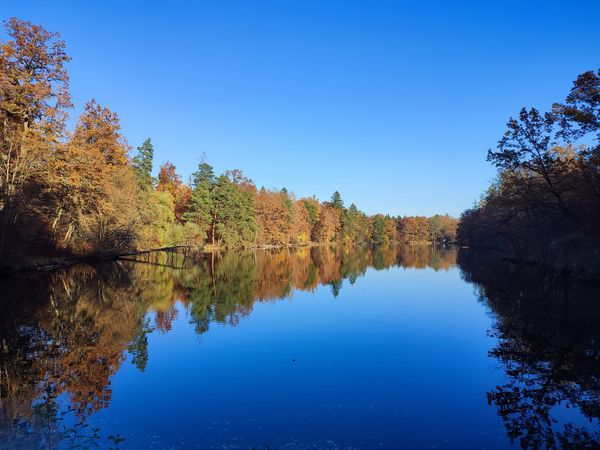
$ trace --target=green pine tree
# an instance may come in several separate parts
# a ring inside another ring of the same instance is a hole
[[[147,138],[140,147],[137,148],[137,154],[133,159],[133,166],[140,184],[144,189],[148,189],[152,188],[154,184],[154,180],[152,175],[154,148],[150,138]]]
[[[185,222],[190,222],[198,226],[204,232],[209,232],[213,225],[214,217],[213,190],[215,182],[213,168],[205,162],[201,162],[197,171],[192,174],[192,193],[187,210],[182,217]]]
[[[388,236],[386,232],[386,221],[384,216],[380,215],[376,215],[373,219],[372,241],[377,244],[383,244],[388,242],[389,240]]]
[[[216,229],[216,234],[219,242],[228,247],[237,247],[247,245],[252,243],[257,229],[256,212],[252,193],[241,188],[230,180],[226,175],[221,175],[216,180],[213,192],[213,206],[215,215]]]
[[[215,181],[213,167],[204,161],[201,161],[198,167],[198,170],[192,174],[192,189],[199,184],[204,182],[210,184],[208,185],[213,185]]]
[[[344,209],[344,204],[340,194],[337,190],[332,195],[330,204],[332,207],[341,211]]]

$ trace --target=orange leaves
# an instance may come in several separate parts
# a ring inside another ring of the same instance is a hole
[[[291,220],[291,211],[286,204],[287,197],[285,193],[280,191],[270,191],[263,188],[256,193],[255,202],[259,229],[257,239],[257,243],[263,245],[285,245],[290,242]]]
[[[340,211],[326,204],[321,207],[318,221],[313,229],[312,236],[313,241],[321,243],[328,243],[334,240],[341,227],[341,222]]]
[[[28,122],[30,126],[41,125],[61,131],[66,115],[61,113],[63,109],[71,106],[68,90],[69,79],[64,65],[71,59],[65,54],[65,45],[57,33],[49,32],[42,27],[13,17],[7,21],[5,26],[10,39],[0,47],[0,113],[10,113],[13,119],[22,123]]]
[[[120,131],[120,124],[117,114],[112,112],[108,108],[100,106],[93,98],[84,106],[84,112],[80,118],[77,125],[72,139],[72,143],[84,151],[96,151],[100,153],[108,166],[123,166],[129,164],[128,154],[129,150],[129,146],[126,140]]]
[[[176,173],[176,166],[168,161],[160,166],[158,177],[158,182],[157,191],[163,191],[170,192],[173,196],[175,198],[177,194],[177,191],[182,183],[181,177]]]
[[[414,216],[416,217],[405,217],[401,219],[400,218],[399,229],[400,240],[406,242],[428,242],[430,239],[430,230],[429,223],[426,217]]]

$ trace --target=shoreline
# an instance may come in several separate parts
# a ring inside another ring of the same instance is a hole
[[[120,260],[135,261],[132,257],[161,252],[175,252],[181,250],[185,250],[194,255],[208,255],[215,252],[249,250],[268,250],[309,248],[329,246],[362,246],[367,245],[371,246],[384,245],[429,246],[437,246],[431,242],[394,242],[385,244],[367,243],[350,244],[346,243],[318,243],[312,242],[304,244],[270,245],[253,246],[234,248],[229,248],[207,245],[201,248],[183,245],[119,253],[110,252],[84,255],[68,255],[48,257],[25,257],[21,260],[4,265],[0,265],[0,277],[4,277],[24,273],[49,272],[73,266],[79,264],[92,264],[97,262],[116,261]],[[143,259],[136,262],[144,263]]]
[[[179,250],[186,250],[196,255],[208,255],[212,253],[230,250],[269,250],[289,248],[306,248],[319,247],[327,245],[340,245],[335,243],[331,244],[307,243],[309,244],[270,245],[234,248],[230,249],[207,245],[202,248],[182,245],[135,251],[120,253],[109,252],[105,253],[80,255],[70,255],[46,257],[26,257],[19,261],[15,261],[9,264],[4,265],[0,265],[0,277],[9,276],[21,273],[46,272],[62,269],[79,264],[91,264],[97,262],[113,261],[124,260],[133,261],[132,257],[148,254],[162,252],[175,252]],[[363,244],[353,244],[356,245],[365,245]],[[141,260],[137,262],[145,262]]]

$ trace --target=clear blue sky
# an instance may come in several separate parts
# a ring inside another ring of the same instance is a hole
[[[120,114],[123,132],[134,147],[150,136],[156,145],[156,166],[170,159],[187,180],[204,151],[217,172],[240,167],[259,186],[287,188],[300,196],[313,195],[326,200],[336,188],[345,200],[370,213],[408,214],[461,213],[484,191],[496,173],[485,160],[486,151],[500,139],[507,119],[525,105],[547,109],[553,102],[564,99],[577,73],[600,67],[600,1],[425,2],[375,1],[301,1],[191,2],[166,1],[78,2],[43,1],[1,2],[0,17],[16,16],[61,33],[73,58],[69,68],[76,115],[91,96]]]

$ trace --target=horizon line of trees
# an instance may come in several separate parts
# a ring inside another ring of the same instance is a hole
[[[395,217],[379,214],[368,216],[353,204],[346,208],[339,192],[335,191],[329,201],[321,202],[315,197],[297,198],[285,188],[280,190],[259,188],[238,169],[228,170],[218,177],[214,173],[213,168],[203,159],[192,176],[190,185],[184,184],[172,163],[166,162],[160,168],[156,182],[152,182],[150,159],[147,155],[145,170],[138,172],[142,180],[147,180],[148,189],[155,189],[155,195],[164,197],[163,205],[168,205],[168,218],[166,222],[155,222],[162,230],[155,235],[162,236],[162,242],[187,240],[196,244],[228,247],[306,245],[311,243],[382,244],[394,242],[447,243],[455,241],[457,220],[447,215],[436,215],[432,217]],[[144,147],[151,148],[151,141],[147,140],[134,160],[141,161]]]
[[[397,241],[448,242],[455,239],[456,220],[448,216],[396,218],[379,214],[369,217],[353,204],[346,208],[339,193],[335,192],[329,202],[321,202],[314,197],[297,199],[287,190],[258,189],[240,170],[229,170],[218,176],[203,158],[189,184],[184,183],[171,162],[161,165],[156,181],[152,175],[154,148],[149,138],[130,156],[131,148],[121,130],[118,115],[92,98],[86,105],[72,132],[66,128],[67,112],[72,106],[66,65],[70,60],[60,36],[32,23],[11,17],[5,24],[8,39],[0,44],[0,257],[70,253],[117,252],[182,244],[197,246],[234,247],[320,243],[385,243]]]
[[[600,70],[584,72],[577,77],[570,92],[563,103],[555,103],[549,112],[543,113],[534,108],[521,110],[518,118],[510,118],[504,135],[494,150],[489,150],[487,160],[498,168],[497,178],[475,206],[462,214],[458,231],[458,241],[475,248],[491,248],[520,258],[550,262],[554,267],[575,271],[596,271],[600,265]]]

